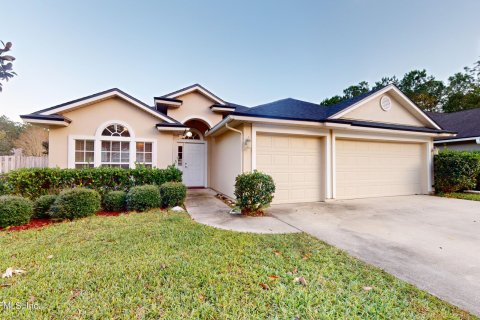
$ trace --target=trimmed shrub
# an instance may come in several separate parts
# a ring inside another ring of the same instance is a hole
[[[146,185],[142,186],[138,186],[131,188],[127,195],[127,206],[128,210],[143,211],[158,207],[160,202],[160,196],[159,187],[155,185]]]
[[[106,194],[109,191],[114,191],[118,190],[127,191],[132,187],[148,184],[153,184],[159,186],[166,182],[175,181],[182,182],[182,172],[172,165],[164,169],[151,169],[141,166],[135,169],[129,169],[102,167],[96,168],[70,169],[48,168],[28,168],[11,171],[3,176],[0,187],[5,193],[19,195],[33,199],[46,194],[55,194],[64,189],[79,187],[83,187],[96,190],[102,195]]]
[[[436,193],[447,193],[476,188],[477,180],[480,173],[480,154],[475,152],[461,151],[456,151],[444,150],[434,157],[434,185]]]
[[[120,211],[125,210],[126,206],[126,192],[124,191],[111,191],[106,193],[103,199],[103,209],[107,211]]]
[[[0,196],[0,228],[4,228],[10,226],[14,226],[24,224],[29,222],[32,216],[33,212],[33,206],[32,202],[28,199],[18,196],[10,196]]]
[[[159,189],[160,193],[160,206],[163,208],[170,208],[176,206],[182,205],[185,201],[187,189],[185,185],[179,182],[168,182],[161,185]]]
[[[101,198],[98,192],[94,190],[83,188],[73,188],[64,190],[59,194],[52,206],[50,212],[51,217],[56,218],[73,220],[74,219],[90,216],[95,214],[100,208],[100,200]]]
[[[33,217],[36,218],[49,218],[50,216],[49,211],[55,201],[57,197],[56,195],[43,195],[38,198],[34,201],[33,208]]]
[[[263,215],[263,209],[269,206],[273,199],[273,195],[275,191],[275,185],[271,176],[255,170],[254,172],[242,173],[236,177],[235,188],[234,194],[235,194],[237,206],[240,207],[242,214],[249,215]]]

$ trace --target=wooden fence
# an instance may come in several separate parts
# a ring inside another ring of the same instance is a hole
[[[27,156],[0,156],[0,173],[4,173],[8,172],[12,170],[23,168],[33,168],[38,167],[42,168],[48,166],[48,157],[44,156],[43,157]]]

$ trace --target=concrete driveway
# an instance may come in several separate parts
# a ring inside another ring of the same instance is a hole
[[[480,315],[480,202],[425,196],[402,196],[338,201],[326,203],[312,203],[288,205],[274,205],[267,211],[273,216],[328,243],[345,250],[364,261],[379,267],[392,274],[476,315]]]

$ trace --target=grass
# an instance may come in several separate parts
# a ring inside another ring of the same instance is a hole
[[[439,195],[443,197],[462,199],[467,200],[477,201],[480,201],[480,194],[466,193],[462,193],[459,192],[455,193],[450,193]]]
[[[191,318],[212,319],[330,319],[345,318],[430,319],[468,319],[472,316],[378,269],[365,264],[341,251],[305,234],[273,235],[259,235],[219,230],[195,223],[185,214],[154,211],[113,217],[92,217],[72,222],[53,225],[43,229],[11,233],[0,232],[0,270],[10,267],[25,269],[28,273],[8,279],[0,279],[0,302],[36,303],[38,309],[3,310],[0,304],[0,319],[75,319],[79,318],[98,319],[147,319],[154,318],[177,319]],[[294,282],[294,277],[305,276],[307,287]],[[268,284],[269,290],[264,290],[260,284]]]

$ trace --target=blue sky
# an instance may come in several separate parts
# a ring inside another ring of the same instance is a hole
[[[372,82],[385,75],[402,75],[413,68],[424,68],[442,80],[480,58],[480,1],[392,1],[356,0],[334,1],[226,1],[186,1],[182,0],[168,1],[22,1],[3,2],[1,6],[2,16],[0,39],[14,42],[12,54],[18,58],[14,66],[19,76],[6,84],[0,96],[0,113],[17,120],[19,115],[114,87],[119,88],[152,105],[154,97],[198,82],[228,101],[251,106],[287,97],[292,97],[314,102],[341,92],[347,86],[365,80]]]

